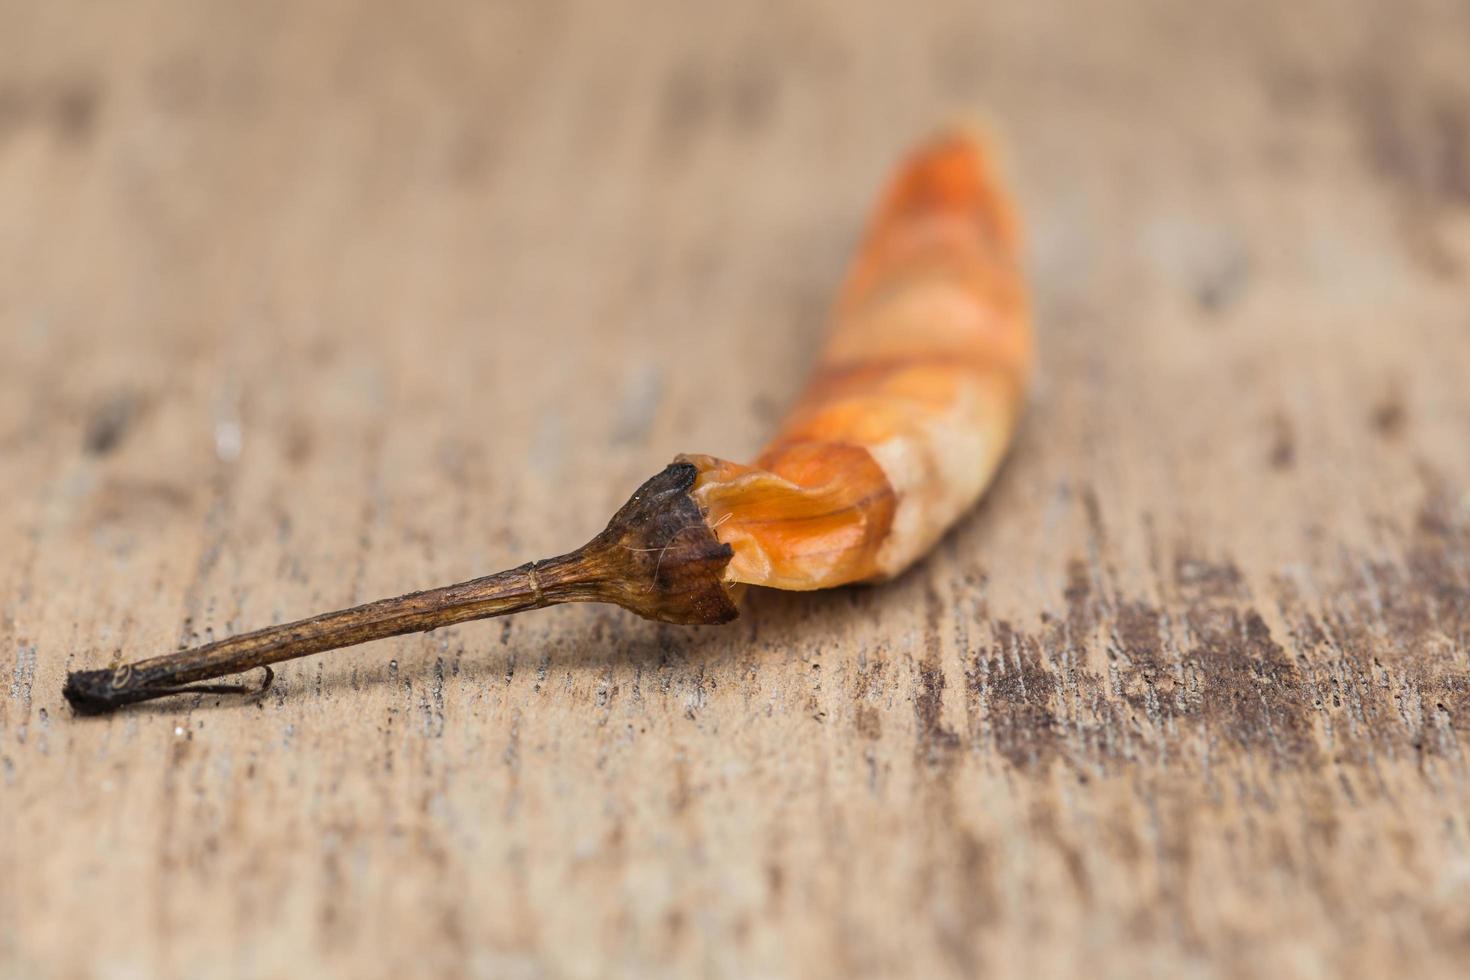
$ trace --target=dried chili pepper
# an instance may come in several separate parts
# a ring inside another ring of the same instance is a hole
[[[1017,223],[982,139],[952,131],[919,148],[898,174],[880,205],[837,301],[834,323],[810,384],[772,443],[752,466],[699,455],[683,456],[644,484],[593,541],[571,553],[470,581],[333,612],[108,670],[70,673],[63,692],[76,710],[91,712],[178,693],[244,692],[243,686],[198,683],[264,667],[262,690],[270,683],[272,663],[381,638],[571,601],[612,602],[650,619],[683,624],[723,624],[738,615],[734,594],[742,584],[806,591],[892,577],[921,557],[983,493],[1009,444],[1024,400],[1033,348],[1018,256]]]

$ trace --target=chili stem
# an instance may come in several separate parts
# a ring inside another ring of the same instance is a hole
[[[131,703],[182,693],[260,693],[272,682],[271,664],[384,638],[574,601],[613,602],[649,618],[678,623],[720,623],[735,617],[736,610],[721,576],[732,552],[716,539],[690,495],[696,468],[678,462],[645,483],[596,538],[574,552],[461,583],[382,600],[240,635],[190,649],[107,669],[71,673],[62,692],[76,711],[97,714]],[[262,686],[202,685],[196,683],[256,669],[267,669]]]

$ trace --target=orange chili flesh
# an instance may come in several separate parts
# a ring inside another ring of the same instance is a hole
[[[794,590],[818,589],[894,576],[923,555],[984,492],[1010,443],[1022,408],[1033,359],[1032,337],[1019,258],[1018,228],[1012,204],[1001,188],[985,142],[970,132],[946,133],[922,147],[902,166],[876,213],[840,293],[831,327],[810,383],[772,442],[751,466],[695,454],[679,457],[699,468],[693,494],[719,540],[735,551],[724,580]]]

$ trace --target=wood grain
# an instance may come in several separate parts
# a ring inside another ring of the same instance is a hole
[[[1463,975],[1470,958],[1470,650],[1470,69],[1470,10],[1453,0],[1198,4],[1154,2],[722,5],[54,2],[0,1],[0,756],[0,974],[11,976],[464,976]],[[64,673],[504,567],[582,543],[639,482],[681,450],[744,457],[763,443],[800,384],[872,193],[905,146],[953,111],[985,110],[1009,136],[1037,308],[1039,391],[996,489],[928,561],[891,585],[816,595],[755,594],[733,626],[692,630],[647,624],[612,608],[565,608],[391,641],[287,666],[262,704],[196,698],[98,720],[74,719],[59,698]]]

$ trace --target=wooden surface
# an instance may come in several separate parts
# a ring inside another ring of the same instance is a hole
[[[279,3],[4,3],[0,63],[0,973],[9,976],[926,976],[1082,972],[1096,976],[1464,974],[1470,961],[1470,306],[1470,9],[1460,2],[1342,2],[723,5]],[[878,184],[907,143],[956,110],[981,109],[1003,127],[1028,224],[1042,375],[1019,445],[990,497],[920,568],[888,587],[750,598],[741,621],[720,630],[659,627],[606,608],[562,608],[289,664],[264,702],[191,698],[101,719],[75,719],[58,695],[64,674],[350,603],[477,575],[582,543],[636,484],[681,450],[748,456],[799,387],[848,252]]]

